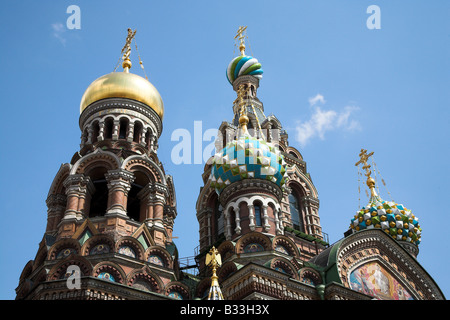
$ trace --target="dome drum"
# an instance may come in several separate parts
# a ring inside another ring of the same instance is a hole
[[[138,101],[121,98],[107,98],[93,103],[81,113],[79,120],[79,126],[81,130],[97,119],[105,118],[108,116],[114,116],[124,115],[141,120],[144,125],[150,125],[159,138],[162,133],[163,127],[161,119],[154,110],[149,108],[144,104]]]

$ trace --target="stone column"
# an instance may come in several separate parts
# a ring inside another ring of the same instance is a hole
[[[118,136],[119,130],[120,121],[118,120],[114,120],[113,124],[113,128],[112,139],[114,140],[118,140]]]
[[[99,122],[99,134],[97,138],[98,141],[103,141],[104,139],[104,135],[105,123],[103,120]]]
[[[134,133],[134,122],[130,122],[128,126],[127,139],[128,142],[132,142],[133,141]]]
[[[263,205],[262,207],[263,211],[264,227],[264,228],[266,232],[269,231],[270,227],[267,211],[268,206],[267,205]]]
[[[231,223],[230,218],[229,209],[227,206],[227,208],[224,212],[224,213],[226,220],[226,240],[231,240],[232,233],[231,228]]]
[[[76,174],[72,175],[69,175],[63,183],[66,190],[67,206],[64,215],[64,220],[71,219],[81,219],[86,213],[85,202],[86,204],[86,198],[91,196],[90,195],[94,192],[95,188],[90,178],[82,174]]]
[[[249,213],[249,221],[250,219],[249,226],[251,231],[254,231],[255,229],[255,221],[254,206],[255,205],[252,204],[248,205]]]
[[[143,215],[142,217],[145,222],[149,228],[156,226],[160,228],[164,228],[164,222],[163,224],[164,214],[164,206],[166,202],[166,198],[168,194],[168,190],[166,186],[158,183],[149,183],[139,192],[138,196],[141,201],[141,209],[144,204],[143,211]]]
[[[90,125],[87,130],[88,130],[87,144],[92,144],[93,132],[94,131],[91,125]]]
[[[143,146],[147,145],[146,144],[146,140],[145,142],[146,136],[147,130],[148,130],[147,128],[143,128],[142,131],[141,138],[140,136],[140,141],[139,143]]]
[[[279,216],[279,215],[281,212],[281,207],[279,210],[275,209],[274,212],[275,219],[276,233],[277,235],[284,234],[284,233],[281,226],[281,222]]]
[[[115,170],[111,170],[106,173],[105,177],[108,183],[108,202],[106,215],[118,214],[126,216],[127,211],[127,199],[128,193],[131,188],[131,185],[134,180],[134,175],[130,172],[126,170],[122,169],[117,169]]]
[[[48,213],[47,222],[46,233],[51,232],[56,230],[59,223],[64,216],[64,212],[66,208],[66,204],[67,196],[60,194],[52,194],[47,198],[46,203],[48,208],[47,213]]]
[[[238,206],[235,210],[235,219],[236,227],[234,231],[235,231],[237,235],[240,235],[241,231],[240,221],[240,217],[239,212],[240,214],[240,209]]]

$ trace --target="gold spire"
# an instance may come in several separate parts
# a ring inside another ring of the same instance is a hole
[[[223,296],[221,292],[218,280],[218,277],[216,273],[218,266],[219,268],[222,264],[221,257],[217,249],[213,246],[210,251],[206,256],[206,258],[205,262],[206,266],[210,266],[212,268],[211,285],[210,294],[209,292],[208,300],[223,300]]]
[[[246,55],[245,54],[245,35],[243,34],[247,27],[248,26],[240,26],[237,32],[237,35],[233,38],[239,40],[239,49],[241,53],[242,56]]]
[[[371,165],[367,163],[367,160],[375,153],[373,152],[367,154],[367,150],[363,149],[361,149],[361,151],[359,155],[360,159],[355,165],[356,166],[360,165],[358,164],[363,164],[363,165],[362,169],[366,171],[365,175],[366,175],[367,179],[366,184],[367,182],[367,185],[371,191],[371,197],[376,197],[378,196],[375,189],[375,181],[371,176]]]
[[[240,115],[239,122],[242,132],[240,133],[244,134],[247,133],[247,125],[249,121],[249,119],[247,116],[246,108],[245,103],[243,97],[246,92],[244,85],[240,85],[237,92],[238,96],[240,108]]]
[[[122,58],[123,62],[122,65],[124,69],[124,72],[128,73],[132,65],[130,58],[131,48],[131,43],[136,33],[136,30],[132,31],[132,29],[128,27],[128,33],[124,47],[122,49],[123,56]]]

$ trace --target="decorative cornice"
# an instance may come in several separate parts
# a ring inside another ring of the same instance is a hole
[[[283,196],[283,192],[280,187],[272,182],[260,179],[245,179],[233,183],[228,186],[224,188],[220,195],[219,199],[223,207],[227,206],[226,205],[237,193],[258,192],[269,193],[267,194],[274,196],[280,203]]]
[[[92,104],[85,109],[80,116],[79,121],[79,125],[81,129],[84,127],[84,123],[89,117],[98,112],[110,109],[115,108],[125,109],[137,112],[149,118],[155,126],[157,130],[158,137],[160,137],[163,129],[163,125],[161,120],[154,110],[148,107],[144,104],[137,101],[127,99],[119,98],[108,98],[96,102]]]

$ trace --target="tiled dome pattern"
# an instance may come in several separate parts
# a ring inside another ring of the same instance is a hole
[[[210,178],[210,185],[219,193],[227,186],[234,182],[246,179],[262,179],[270,181],[283,188],[287,178],[286,165],[283,157],[277,148],[264,140],[255,138],[249,135],[245,135],[229,143],[219,152],[214,155],[212,162],[212,168]]]
[[[396,240],[409,242],[419,246],[422,231],[417,218],[409,209],[405,208],[402,204],[398,204],[394,202],[388,202],[375,197],[366,207],[362,207],[351,220],[351,224],[350,227],[356,231],[364,230],[365,229],[378,228],[390,235]]]

